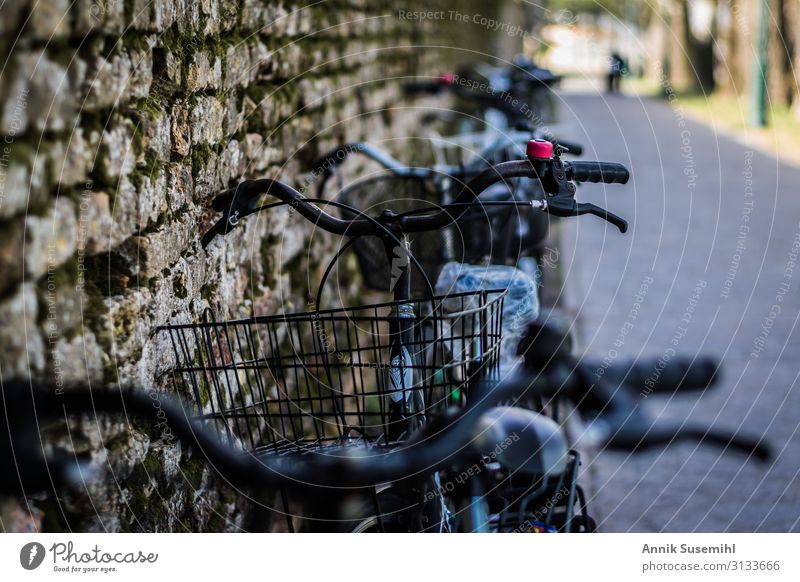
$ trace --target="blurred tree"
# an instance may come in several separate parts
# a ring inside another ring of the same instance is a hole
[[[665,41],[650,57],[658,61],[674,90],[692,92],[710,92],[716,90],[735,95],[754,94],[758,51],[759,12],[764,1],[768,3],[767,39],[766,66],[767,91],[766,97],[770,106],[790,106],[800,119],[800,88],[796,71],[800,71],[800,0],[547,0],[545,4],[549,11],[564,9],[577,14],[601,15],[607,14],[638,23],[641,28],[656,27],[662,31],[656,37]]]
[[[703,31],[703,37],[698,36],[693,30],[692,15],[693,5],[686,0],[670,0],[670,18],[668,22],[669,29],[668,34],[672,36],[674,42],[670,43],[670,60],[669,79],[675,90],[689,92],[711,92],[714,87],[714,17],[709,28]],[[709,0],[712,5],[712,10],[716,10],[717,0]]]
[[[774,105],[791,106],[796,92],[796,82],[793,67],[793,61],[795,50],[795,38],[793,32],[797,27],[796,17],[798,0],[772,0],[770,4],[770,13],[768,27],[772,32],[768,41],[768,86],[770,102]]]
[[[747,8],[748,0],[730,0],[719,3],[715,17],[717,24],[715,63],[715,86],[719,92],[731,95],[737,95],[742,93],[746,90],[749,71],[748,67],[751,51],[744,52],[745,47],[749,47],[750,41],[749,37],[750,33],[745,14]]]
[[[788,12],[791,25],[791,30],[793,30],[793,55],[791,71],[791,84],[793,97],[792,98],[792,105],[795,116],[800,120],[800,81],[798,73],[800,70],[800,0],[792,0],[787,3],[790,7]]]
[[[751,122],[754,126],[761,127],[766,126],[768,122],[768,97],[767,93],[768,85],[768,56],[771,33],[769,25],[770,17],[770,0],[756,0],[758,5],[757,16],[757,31],[753,47],[754,53],[752,72],[752,77],[750,82],[751,98]]]

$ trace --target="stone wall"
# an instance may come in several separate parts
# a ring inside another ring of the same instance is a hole
[[[302,9],[290,3],[259,0],[10,0],[0,8],[0,51],[6,64],[0,83],[0,377],[33,377],[65,390],[75,385],[163,388],[160,374],[170,366],[169,350],[154,328],[169,322],[194,320],[208,306],[224,317],[302,308],[308,294],[306,273],[312,281],[333,242],[317,236],[310,253],[305,252],[311,226],[283,211],[251,220],[204,252],[198,237],[214,220],[208,204],[213,195],[243,177],[273,176],[298,184],[311,159],[335,144],[363,139],[378,140],[398,130],[406,134],[417,113],[403,110],[396,76],[439,70],[436,51],[411,48],[428,37],[442,41],[442,24],[401,21],[391,1],[331,0]],[[152,440],[131,424],[103,420],[76,424],[65,443],[91,455],[106,477],[99,483],[69,495],[0,500],[0,529],[124,531],[236,530],[243,527],[242,504],[231,490],[218,484],[203,464],[178,445]],[[432,4],[413,0],[409,6]]]

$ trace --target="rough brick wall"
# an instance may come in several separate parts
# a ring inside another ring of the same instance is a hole
[[[310,159],[337,143],[365,139],[377,140],[407,126],[416,113],[402,110],[395,77],[438,69],[436,52],[409,48],[429,35],[441,40],[441,32],[424,23],[400,21],[391,2],[329,0],[307,8],[264,0],[10,0],[0,8],[0,50],[5,64],[0,79],[0,370],[2,378],[33,376],[65,389],[77,384],[160,387],[159,373],[170,366],[169,351],[154,327],[168,322],[194,320],[209,304],[226,316],[302,308],[307,292],[304,277],[329,255],[330,239],[320,239],[312,253],[304,253],[310,226],[281,212],[250,221],[205,253],[198,237],[211,222],[209,202],[214,193],[246,177],[275,176],[298,184]],[[106,479],[87,490],[58,498],[0,499],[0,529],[144,531],[234,530],[242,526],[242,509],[234,493],[216,483],[203,464],[177,445],[154,441],[130,424],[103,421],[78,425],[70,436],[77,451],[91,452]]]

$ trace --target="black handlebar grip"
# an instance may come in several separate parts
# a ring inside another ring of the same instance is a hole
[[[624,379],[624,383],[646,395],[661,393],[672,393],[683,391],[702,390],[715,384],[718,378],[719,362],[715,358],[705,357],[674,357],[667,361],[657,358],[640,359],[634,363],[620,363],[614,364],[608,368],[607,373],[608,377],[620,380]]]
[[[264,192],[256,187],[255,181],[251,180],[245,180],[232,188],[222,192],[213,198],[211,205],[214,210],[219,211],[225,211],[233,207],[234,208],[241,211],[254,208],[256,203]]]
[[[406,95],[428,94],[435,95],[441,92],[446,86],[440,81],[416,81],[412,82],[403,83],[403,90]]]
[[[218,212],[223,211],[230,207],[233,201],[234,197],[235,189],[232,189],[221,193],[214,197],[211,202],[212,209]]]
[[[217,235],[224,236],[236,226],[240,217],[249,213],[255,209],[260,198],[264,192],[259,186],[257,182],[252,180],[245,180],[236,186],[219,194],[211,200],[211,206],[216,211],[224,214],[201,238],[202,247],[206,248]]]
[[[627,183],[630,176],[629,170],[623,165],[618,163],[608,162],[575,161],[571,163],[571,179],[578,182],[587,182],[613,184],[623,184]]]
[[[232,228],[229,222],[228,216],[227,214],[221,218],[205,233],[203,235],[201,239],[201,246],[205,249],[213,240],[217,235],[224,236]]]

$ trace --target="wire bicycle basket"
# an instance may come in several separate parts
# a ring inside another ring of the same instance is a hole
[[[260,453],[318,450],[328,445],[346,445],[361,442],[370,446],[388,446],[395,442],[398,402],[403,414],[402,422],[423,422],[451,405],[464,403],[470,383],[498,376],[503,301],[506,290],[455,294],[448,296],[274,316],[261,316],[218,322],[207,309],[200,323],[166,325],[159,329],[169,334],[178,366],[171,370],[175,389],[195,405],[195,417],[216,427],[222,440],[244,450]],[[402,332],[404,340],[398,345],[397,336]]]

